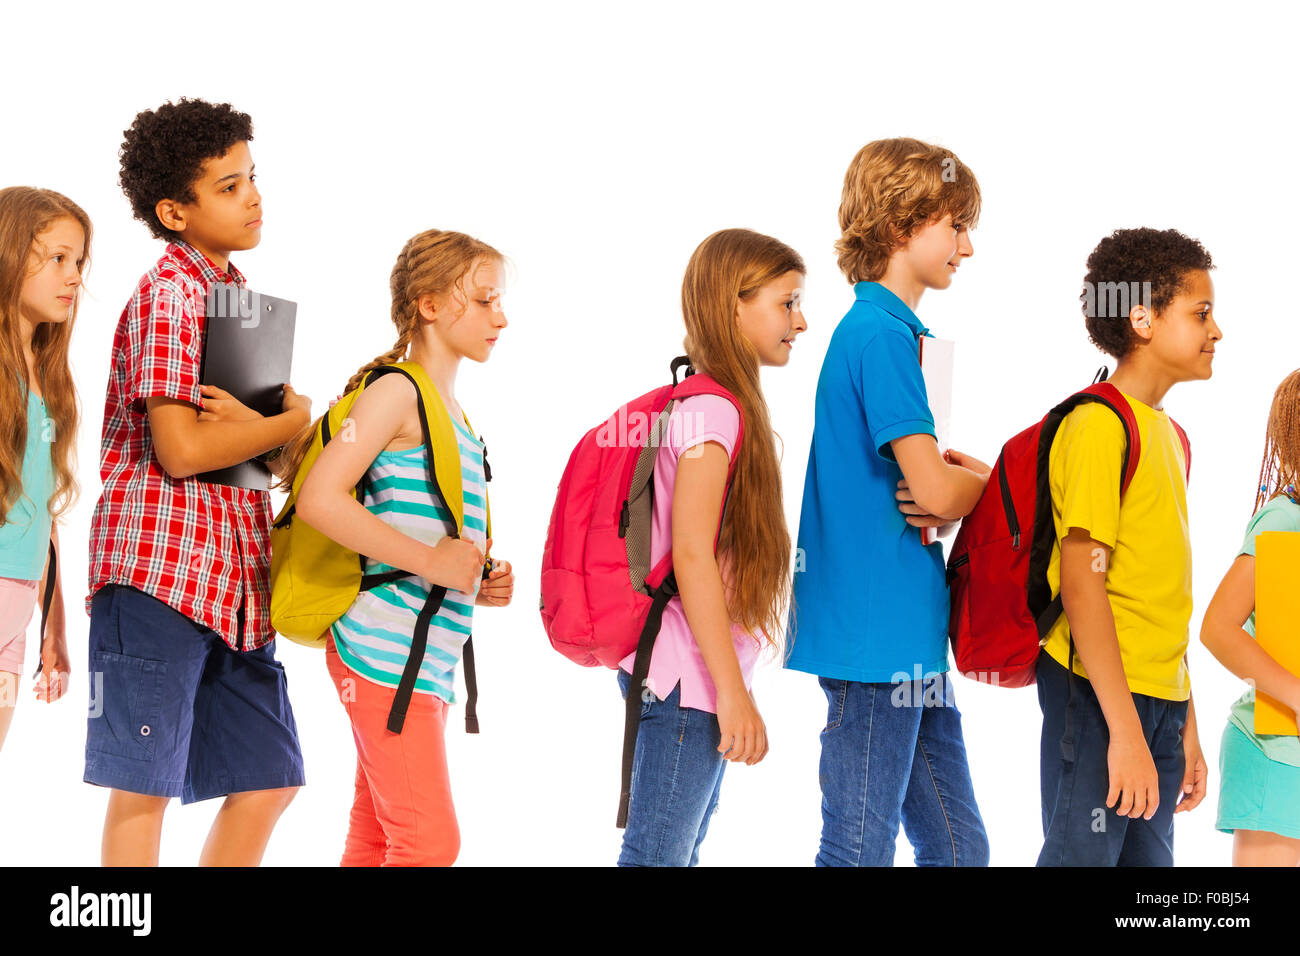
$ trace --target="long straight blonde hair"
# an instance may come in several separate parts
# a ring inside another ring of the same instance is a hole
[[[731,567],[731,586],[727,598],[730,618],[749,633],[762,632],[769,643],[776,643],[790,595],[791,542],[784,515],[780,469],[768,408],[760,386],[758,353],[739,328],[738,304],[753,297],[763,285],[792,271],[805,273],[804,260],[790,247],[773,238],[743,229],[726,229],[709,236],[693,253],[682,284],[682,308],[687,334],[683,343],[693,368],[712,377],[736,398],[744,414],[743,432],[719,543],[719,552],[726,555]]]
[[[21,472],[27,439],[26,401],[30,383],[22,342],[20,308],[22,285],[32,273],[33,258],[41,253],[37,237],[58,220],[68,216],[80,225],[85,238],[84,253],[76,265],[82,274],[88,269],[92,234],[91,220],[81,207],[56,191],[19,186],[0,189],[0,526],[22,493]],[[66,322],[42,322],[36,326],[31,344],[39,386],[53,430],[50,448],[55,480],[54,491],[47,502],[34,504],[47,507],[54,518],[66,511],[76,497],[75,460],[79,407],[69,362],[69,348],[80,298],[77,294]]]

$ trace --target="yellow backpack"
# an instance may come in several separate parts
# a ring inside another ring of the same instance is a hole
[[[421,366],[411,361],[377,367],[367,374],[359,386],[345,395],[314,425],[315,433],[292,484],[290,494],[271,528],[271,621],[275,631],[294,642],[324,649],[332,625],[351,607],[359,592],[412,574],[399,569],[379,574],[364,575],[365,558],[295,517],[297,497],[303,481],[327,442],[351,428],[350,411],[363,390],[384,374],[401,374],[413,383],[420,394],[419,415],[428,457],[430,482],[453,517],[446,534],[459,538],[463,530],[463,499],[459,444],[451,418],[437,390]],[[388,730],[399,734],[426,648],[428,627],[446,595],[446,587],[434,585],[418,617],[411,648],[388,719]],[[477,733],[477,689],[471,637],[462,648],[467,691],[466,732]],[[364,475],[352,492],[357,501],[363,498]],[[492,480],[484,448],[484,480]],[[487,509],[487,537],[491,536],[490,505]],[[489,558],[483,571],[486,576],[492,564]]]

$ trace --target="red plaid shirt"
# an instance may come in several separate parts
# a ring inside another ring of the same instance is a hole
[[[202,407],[199,384],[205,302],[209,286],[220,281],[244,285],[244,277],[232,264],[224,274],[192,246],[180,241],[169,244],[159,262],[144,276],[122,314],[115,333],[103,422],[100,471],[104,487],[91,523],[88,610],[95,591],[108,584],[128,585],[150,594],[201,625],[218,633],[233,649],[250,650],[266,644],[275,636],[269,621],[270,493],[205,482],[193,477],[174,479],[163,470],[154,452],[145,399],[159,395]]]

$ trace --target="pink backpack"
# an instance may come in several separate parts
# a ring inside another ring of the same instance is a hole
[[[695,372],[684,355],[671,362],[672,382],[632,400],[584,436],[571,455],[560,482],[547,533],[541,569],[541,617],[552,646],[581,665],[614,668],[632,651],[637,652],[626,708],[622,791],[617,826],[625,826],[641,696],[664,607],[677,592],[671,553],[650,567],[654,468],[659,447],[667,438],[668,417],[679,401],[694,395],[711,394],[729,399],[741,414],[741,425],[729,465],[727,498],[743,434],[743,414],[733,395],[707,375]],[[686,365],[686,378],[678,384],[677,372]]]

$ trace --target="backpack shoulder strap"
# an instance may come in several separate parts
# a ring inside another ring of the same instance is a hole
[[[463,494],[461,480],[459,446],[450,416],[440,395],[425,371],[418,363],[408,361],[376,368],[367,376],[366,385],[380,375],[394,373],[403,375],[416,387],[420,400],[417,406],[423,435],[428,451],[427,459],[431,484],[450,510],[455,536],[460,536],[463,528]]]
[[[1120,491],[1121,496],[1125,493],[1135,473],[1141,454],[1141,439],[1137,423],[1130,404],[1120,391],[1108,382],[1098,382],[1068,398],[1052,412],[1062,411],[1061,418],[1080,404],[1087,402],[1099,403],[1111,409],[1119,419],[1125,432],[1126,442],[1123,472]]]
[[[1184,429],[1171,417],[1170,422],[1174,429],[1181,443],[1184,455],[1185,469],[1185,479],[1190,482],[1191,452],[1190,443],[1187,435]]]
[[[744,412],[735,396],[705,373],[695,372],[674,387],[671,396],[674,401],[680,401],[691,396],[709,394],[727,399],[736,409],[739,419],[737,437],[731,453],[730,467],[734,469],[744,435],[745,424]]]

